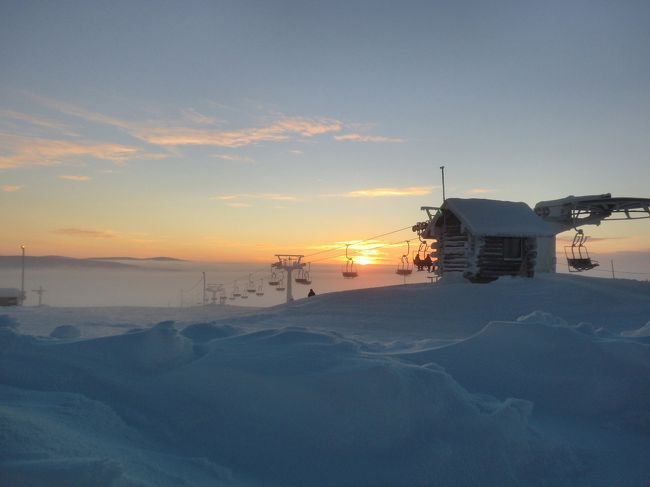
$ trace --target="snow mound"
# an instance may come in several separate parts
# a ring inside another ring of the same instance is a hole
[[[18,328],[19,325],[17,320],[11,316],[3,314],[4,315],[0,315],[0,328],[10,328],[14,329]]]
[[[650,337],[650,321],[648,321],[645,325],[635,330],[621,332],[622,336],[633,337]]]
[[[198,323],[192,324],[184,328],[180,334],[197,342],[206,342],[215,339],[219,339],[239,334],[242,331],[229,325],[219,325],[213,322],[208,323]]]
[[[117,367],[154,371],[160,369],[168,369],[191,360],[195,357],[193,345],[191,340],[179,334],[172,321],[166,321],[158,324],[149,329],[135,331],[121,335],[107,337],[61,345],[68,348],[65,352],[92,359],[105,365],[110,364]]]
[[[263,330],[204,342],[202,355],[191,355],[190,339],[177,333],[171,323],[162,323],[147,331],[70,343],[26,341],[0,355],[1,382],[35,390],[30,397],[34,404],[58,404],[68,401],[78,404],[74,412],[66,417],[59,407],[35,408],[29,413],[56,415],[44,429],[26,426],[14,406],[8,419],[13,431],[27,434],[28,441],[16,434],[5,443],[7,451],[16,451],[18,444],[30,444],[25,453],[33,453],[41,439],[37,431],[45,431],[48,466],[57,458],[56,469],[77,473],[80,478],[95,470],[106,482],[146,471],[149,459],[127,454],[145,443],[157,444],[160,454],[170,455],[186,470],[182,477],[191,484],[210,485],[196,480],[200,473],[218,482],[230,471],[236,485],[238,478],[258,479],[257,485],[452,485],[484,483],[503,485],[534,484],[537,478],[548,478],[548,470],[568,475],[581,469],[581,462],[569,450],[548,444],[528,427],[533,404],[526,400],[509,398],[503,401],[470,393],[445,371],[434,364],[423,366],[409,364],[391,357],[364,353],[358,343],[337,333],[317,332],[301,327]],[[121,453],[110,455],[117,463],[104,463],[101,449],[93,441],[112,441],[113,434],[120,438]],[[194,452],[205,461],[175,457],[177,451]],[[10,466],[19,478],[21,458],[14,457]],[[145,367],[134,359],[136,352],[146,357]],[[37,475],[40,467],[34,463],[27,471]],[[52,390],[63,388],[71,392],[66,395]],[[150,480],[143,485],[161,485]]]
[[[530,324],[539,324],[553,326],[567,326],[567,322],[563,319],[546,312],[537,310],[531,313],[517,318],[515,322]]]
[[[154,443],[145,440],[137,431],[126,424],[111,408],[100,402],[91,400],[79,394],[56,392],[44,392],[0,386],[0,414],[3,440],[0,444],[0,486],[114,486],[179,485],[183,483],[178,475],[191,475],[200,485],[223,485],[230,477],[229,471],[200,458],[182,458],[156,452],[159,447]]]
[[[596,418],[604,424],[650,432],[650,347],[642,343],[616,337],[610,334],[604,340],[599,333],[592,335],[577,331],[572,327],[560,326],[564,321],[546,313],[536,312],[515,322],[491,322],[479,333],[472,337],[442,348],[402,355],[406,359],[416,363],[435,362],[443,366],[457,380],[470,390],[502,398],[517,397],[532,401],[537,409],[555,414]]]
[[[49,336],[53,338],[68,339],[72,339],[81,337],[81,332],[79,328],[73,325],[61,325],[56,328],[51,332]]]

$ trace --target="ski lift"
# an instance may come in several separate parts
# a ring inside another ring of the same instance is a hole
[[[412,274],[412,266],[409,261],[410,251],[410,242],[411,241],[407,240],[407,252],[401,256],[400,261],[396,270],[396,274],[402,276],[407,276]]]
[[[347,279],[354,278],[358,277],[358,273],[356,267],[352,258],[348,256],[348,248],[351,244],[346,244],[346,259],[347,259],[346,263],[342,268],[342,276]]]
[[[258,287],[257,286],[256,296],[262,296],[264,295],[263,286],[263,279],[264,278],[260,279],[260,283]]]
[[[418,250],[414,253],[413,264],[417,267],[417,271],[424,271],[426,267],[426,269],[430,272],[433,266],[433,261],[428,251],[429,247],[426,241],[419,236],[420,244]]]
[[[286,289],[284,282],[284,276],[282,273],[280,276],[280,279],[276,288],[277,291],[285,291]]]
[[[586,237],[580,228],[575,235],[571,246],[565,246],[565,255],[567,259],[567,263],[569,272],[580,272],[592,269],[600,265],[598,262],[591,259],[588,253],[586,246],[584,245],[588,237]]]
[[[223,294],[219,296],[219,304],[222,305],[226,303],[227,298],[225,294]]]
[[[241,295],[241,299],[248,299],[248,296],[247,291],[244,290]]]
[[[295,282],[301,284],[308,285],[312,283],[311,279],[310,278],[310,263],[307,263],[307,271],[302,268],[298,271],[298,275],[295,279]]]
[[[234,301],[236,298],[234,294],[232,292],[228,299],[232,301]]]
[[[249,281],[246,289],[248,293],[255,293],[257,289],[252,279],[252,274],[249,274]]]
[[[271,286],[276,286],[280,284],[280,278],[274,269],[273,269],[270,277],[268,283]]]
[[[232,296],[236,297],[240,297],[242,295],[241,293],[238,285],[236,281],[235,284],[233,286]]]

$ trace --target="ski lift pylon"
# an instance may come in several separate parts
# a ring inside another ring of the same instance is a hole
[[[582,229],[578,229],[574,237],[571,245],[564,247],[569,272],[580,272],[592,269],[600,265],[598,262],[591,259],[585,245],[584,245],[588,237],[585,236]]]
[[[358,277],[358,273],[353,258],[348,256],[348,249],[351,244],[346,244],[346,259],[347,259],[346,263],[342,268],[342,276],[347,279],[354,278]]]

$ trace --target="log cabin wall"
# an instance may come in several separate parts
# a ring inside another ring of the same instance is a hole
[[[443,224],[436,228],[435,234],[436,240],[433,242],[431,247],[437,259],[436,273],[440,276],[447,272],[465,272],[472,265],[471,258],[473,254],[469,237],[462,224],[452,213],[448,212]]]
[[[485,236],[480,238],[480,246],[477,259],[476,272],[470,271],[474,280],[487,282],[506,275],[515,276],[533,277],[537,252],[536,245],[536,238],[532,237],[526,238]],[[519,252],[512,250],[518,246]]]

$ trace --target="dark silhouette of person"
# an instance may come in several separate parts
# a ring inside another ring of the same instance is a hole
[[[433,263],[432,259],[430,255],[427,255],[422,263],[423,263],[423,267],[427,267],[428,272],[431,272],[431,269],[433,265]]]
[[[307,296],[310,297],[315,296],[316,293],[315,293],[313,289],[310,288],[309,292]]]

